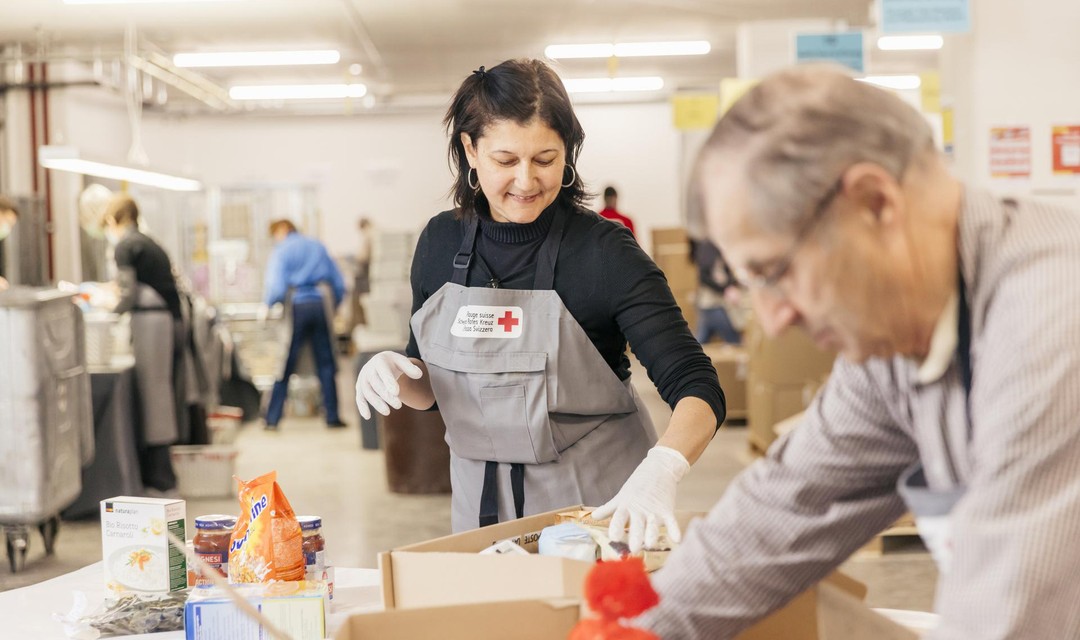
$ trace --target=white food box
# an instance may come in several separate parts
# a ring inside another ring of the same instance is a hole
[[[171,547],[166,532],[170,532],[182,541],[186,539],[185,523],[186,511],[185,501],[180,499],[164,499],[121,496],[101,501],[103,561],[105,587],[109,596],[114,597],[127,593],[166,593],[187,589],[186,560],[182,551]]]

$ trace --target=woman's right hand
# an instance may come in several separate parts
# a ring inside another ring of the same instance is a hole
[[[391,409],[401,409],[402,403],[399,397],[400,387],[397,380],[403,374],[413,379],[419,379],[424,373],[407,357],[394,351],[383,351],[372,357],[361,369],[356,382],[356,403],[362,417],[366,420],[371,418],[371,407],[383,415],[389,415]]]

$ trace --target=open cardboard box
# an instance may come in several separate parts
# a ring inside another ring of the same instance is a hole
[[[561,598],[581,598],[584,578],[594,563],[555,557],[532,555],[479,555],[480,551],[501,540],[513,539],[532,554],[536,554],[540,532],[546,527],[557,524],[557,514],[584,509],[578,505],[402,547],[378,555],[379,568],[382,574],[383,605],[386,610],[503,601]],[[676,513],[684,533],[692,519],[703,514],[691,512]]]
[[[575,600],[526,600],[520,601],[475,604],[388,611],[380,613],[353,615],[334,634],[334,640],[413,640],[419,638],[439,638],[443,640],[504,640],[509,637],[518,640],[545,640],[566,638],[580,617],[580,603]]]
[[[576,599],[510,601],[410,609],[397,609],[379,613],[361,614],[350,617],[335,634],[334,640],[400,640],[435,637],[451,640],[540,640],[565,638],[581,616],[581,606]],[[863,585],[839,573],[834,573],[819,584],[803,593],[787,605],[738,636],[735,640],[917,640],[918,635],[871,610],[862,600],[866,590]]]

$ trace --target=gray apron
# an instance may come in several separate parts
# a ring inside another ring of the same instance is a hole
[[[148,446],[168,445],[177,442],[180,434],[178,427],[174,379],[174,346],[177,330],[177,325],[164,300],[154,289],[144,284],[137,284],[136,303],[131,313],[131,335],[135,365],[135,376],[139,399],[140,413],[144,443]]]
[[[428,299],[410,320],[447,430],[446,439],[451,451],[452,529],[457,532],[575,504],[600,505],[613,497],[658,439],[647,412],[628,381],[620,381],[553,289],[554,269],[567,213],[558,211],[539,253],[533,291],[466,286],[468,270],[472,263],[479,220],[474,216],[467,226],[461,248],[455,257],[453,279]]]
[[[278,371],[278,380],[283,379],[289,350],[292,342],[293,332],[293,296],[295,292],[294,288],[290,288],[286,293],[283,312],[283,341],[286,346]],[[332,346],[335,338],[333,323],[335,313],[334,294],[332,286],[325,282],[319,282],[314,287],[319,291],[323,304],[325,317]],[[317,368],[314,357],[314,345],[310,344],[308,348],[301,349],[292,374],[300,376],[317,376]],[[336,374],[336,359],[334,359],[334,369]]]
[[[915,518],[918,531],[942,574],[947,574],[951,566],[953,543],[950,515],[956,504],[960,502],[967,490],[962,484],[947,490],[935,490],[929,487],[922,463],[917,462],[906,470],[898,480],[898,492]],[[966,299],[965,283],[961,272],[958,286],[959,300],[957,356],[965,393],[967,432],[969,442],[972,434],[970,399],[972,385],[970,308]]]

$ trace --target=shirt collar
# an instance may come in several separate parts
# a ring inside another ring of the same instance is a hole
[[[916,376],[917,382],[924,385],[937,381],[945,374],[953,359],[958,343],[958,322],[959,306],[958,294],[955,290],[950,297],[938,319],[931,337],[929,352],[919,365]]]

